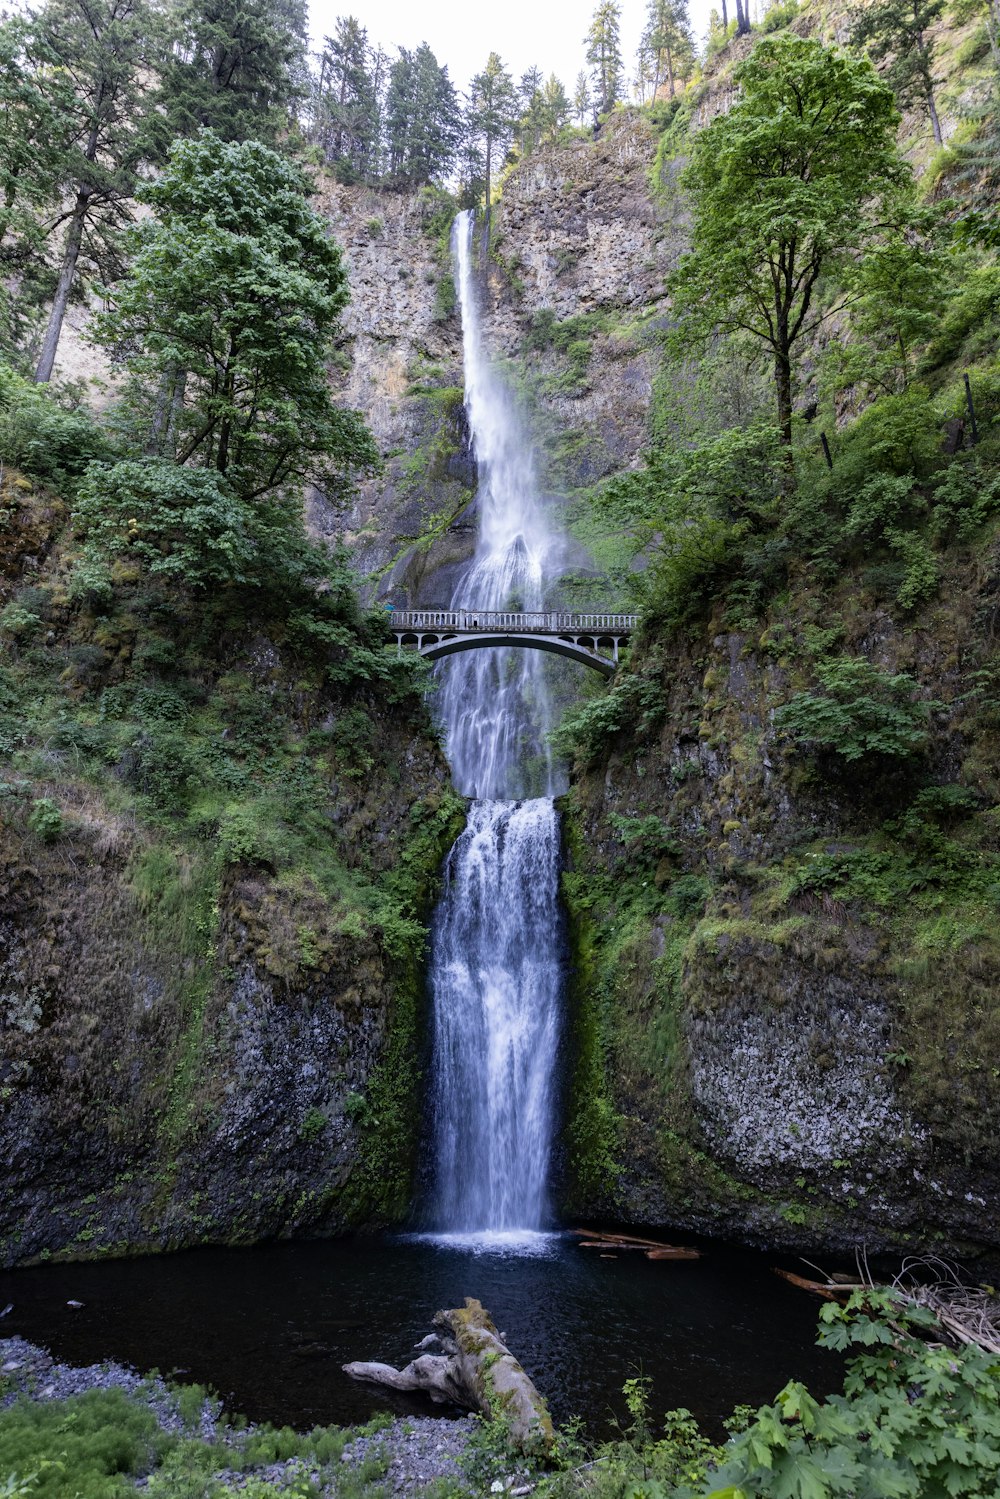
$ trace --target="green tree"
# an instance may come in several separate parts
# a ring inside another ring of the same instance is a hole
[[[646,25],[642,36],[641,49],[652,59],[652,98],[654,102],[662,81],[667,80],[670,98],[675,97],[677,77],[687,76],[694,61],[695,52],[686,0],[648,0]]]
[[[549,139],[554,140],[569,120],[571,106],[568,97],[560,80],[552,73],[546,81],[542,95],[542,113],[543,129]]]
[[[388,172],[392,181],[412,185],[425,184],[446,175],[453,164],[461,136],[461,115],[456,95],[446,67],[439,66],[433,53],[425,42],[413,52],[402,49],[390,72],[385,108]]]
[[[380,116],[378,57],[371,58],[366,31],[354,16],[337,18],[334,35],[326,38],[315,93],[311,139],[322,147],[326,159],[335,166],[341,180],[374,179],[378,171]]]
[[[796,35],[766,37],[734,72],[740,101],[696,136],[682,181],[691,198],[692,247],[670,280],[676,312],[682,317],[674,344],[708,340],[718,331],[743,331],[771,356],[779,426],[786,446],[792,442],[793,356],[797,347],[831,311],[815,305],[820,277],[879,242],[887,222],[900,217],[900,190],[911,176],[896,147],[898,116],[891,91],[879,79],[869,61]]]
[[[902,107],[918,99],[927,111],[935,143],[940,147],[943,139],[936,106],[933,49],[933,42],[926,32],[944,9],[944,0],[870,0],[865,5],[856,7],[851,14],[851,40],[855,46],[865,49],[875,61],[889,60],[883,76],[892,88]]]
[[[36,300],[45,281],[45,248],[49,223],[59,203],[73,121],[73,94],[69,79],[46,46],[35,21],[16,14],[0,20],[0,137],[4,141],[0,159],[0,348],[13,358],[28,340]]]
[[[620,40],[621,7],[616,0],[600,0],[584,40],[586,61],[590,65],[594,94],[594,109],[599,114],[608,113],[621,96],[623,66]]]
[[[147,103],[143,91],[142,70],[147,61],[147,42],[153,31],[153,18],[144,0],[50,0],[39,20],[39,35],[46,52],[73,83],[68,112],[68,137],[61,167],[64,208],[56,217],[54,230],[64,228],[57,282],[34,379],[41,384],[50,380],[71,292],[80,278],[110,280],[121,270],[121,234],[131,220],[131,200],[142,153],[142,124]]]
[[[176,136],[190,136],[207,127],[226,140],[256,139],[275,144],[305,89],[306,14],[304,0],[180,0],[166,15],[166,49],[156,111],[150,123],[153,154],[164,160]]]
[[[533,66],[523,74],[517,89],[519,107],[521,112],[517,127],[518,144],[522,155],[526,155],[535,149],[542,135],[544,127],[543,74],[537,66]]]
[[[111,348],[132,379],[127,399],[142,433],[155,424],[151,392],[183,370],[182,395],[159,450],[179,464],[213,469],[245,500],[297,492],[306,476],[337,485],[351,471],[377,461],[371,440],[357,415],[332,405],[324,357],[347,298],[346,275],[325,221],[309,207],[301,174],[289,163],[258,142],[227,143],[206,131],[193,140],[177,142],[163,177],[142,187],[140,198],[154,213],[133,230],[130,272],[112,293],[110,310],[95,320],[97,336]]]
[[[496,52],[491,52],[484,69],[472,79],[465,122],[469,134],[480,143],[483,151],[486,203],[488,211],[491,201],[494,164],[505,156],[513,135],[517,119],[518,97],[511,75]]]
[[[589,78],[585,72],[581,71],[578,75],[574,91],[572,109],[578,125],[582,126],[592,121],[593,115],[593,103],[590,88]]]
[[[921,349],[940,328],[942,309],[948,300],[950,283],[948,259],[929,234],[914,226],[873,246],[861,260],[847,268],[845,283],[850,299],[851,322],[861,338],[836,344],[831,352],[843,384],[864,384],[871,392],[894,394],[909,388]]]

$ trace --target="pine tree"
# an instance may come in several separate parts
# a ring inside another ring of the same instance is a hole
[[[73,124],[74,98],[68,76],[46,44],[38,25],[26,16],[13,15],[0,20],[0,136],[4,144],[0,159],[0,265],[19,265],[39,251],[45,237],[40,215],[58,201]]]
[[[595,109],[599,115],[611,110],[620,97],[623,65],[620,42],[620,30],[621,10],[617,0],[602,0],[595,12],[585,40],[586,58],[591,68],[591,79],[594,87]]]
[[[62,188],[66,207],[56,220],[56,228],[65,228],[55,292],[34,380],[44,384],[51,378],[69,298],[80,277],[94,276],[107,283],[121,273],[121,232],[131,219],[131,203],[137,168],[143,155],[142,134],[144,107],[142,71],[147,62],[147,41],[153,33],[153,19],[144,0],[50,0],[39,21],[41,41],[73,83],[69,117],[71,137],[62,164]]]
[[[864,48],[876,62],[889,58],[890,62],[883,75],[903,107],[917,99],[924,105],[930,121],[935,143],[940,146],[943,139],[936,105],[933,60],[933,41],[927,35],[927,30],[940,15],[944,7],[944,0],[872,0],[868,3],[852,12],[852,44]]]
[[[373,179],[377,174],[379,137],[381,124],[377,77],[365,30],[354,16],[338,17],[333,37],[327,37],[321,58],[310,136],[321,147],[328,162],[335,165],[341,180]]]
[[[461,137],[461,115],[456,94],[445,67],[441,67],[427,44],[423,43],[414,52],[403,49],[391,68],[385,106],[385,128],[389,180],[412,185],[427,183],[446,174],[454,161]]]
[[[593,114],[593,103],[590,91],[589,79],[586,73],[581,71],[578,75],[575,87],[572,106],[574,115],[579,125],[583,126],[592,122]]]
[[[694,46],[686,0],[648,0],[646,25],[641,46],[652,62],[652,98],[654,102],[664,80],[668,83],[670,98],[675,97],[677,76],[686,76],[694,59]]]
[[[469,132],[482,145],[487,209],[491,202],[493,170],[496,162],[503,159],[513,136],[517,118],[518,96],[510,74],[496,52],[491,52],[483,71],[475,76],[471,85],[466,119]]]
[[[540,68],[533,66],[522,75],[517,91],[521,113],[517,128],[518,143],[522,155],[526,155],[535,149],[544,129],[543,76]]]
[[[188,137],[207,127],[226,140],[256,139],[275,143],[299,101],[307,92],[305,0],[178,0],[166,17],[167,51],[153,124],[154,153],[164,161],[175,137]]]
[[[542,95],[544,131],[553,141],[568,122],[570,114],[570,102],[561,81],[552,72],[545,84]]]

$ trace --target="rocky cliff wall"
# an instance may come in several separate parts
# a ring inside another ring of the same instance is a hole
[[[568,1203],[575,1211],[805,1247],[998,1249],[1000,1182],[993,1141],[1000,1119],[1000,1075],[994,1064],[1000,1033],[1000,946],[991,916],[997,851],[995,801],[996,711],[974,688],[993,671],[992,624],[1000,540],[994,535],[980,552],[952,558],[938,602],[901,625],[878,602],[861,572],[822,592],[800,581],[752,634],[712,623],[669,644],[647,637],[618,688],[632,698],[626,725],[580,759],[566,806],[569,866],[565,887],[576,930],[577,1078],[567,1131]],[[775,710],[808,681],[816,629],[843,629],[845,653],[867,656],[889,673],[909,672],[934,708],[930,759],[910,767],[819,763],[800,752],[776,723]]]

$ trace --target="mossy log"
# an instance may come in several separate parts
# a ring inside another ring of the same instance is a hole
[[[545,1400],[503,1342],[489,1314],[475,1298],[466,1298],[465,1308],[439,1311],[433,1319],[438,1333],[427,1337],[418,1347],[438,1342],[443,1350],[440,1354],[424,1353],[401,1370],[380,1363],[356,1362],[342,1366],[349,1376],[405,1391],[425,1391],[437,1402],[447,1401],[477,1412],[489,1419],[507,1422],[512,1447],[527,1455],[545,1457],[553,1446],[554,1430]]]

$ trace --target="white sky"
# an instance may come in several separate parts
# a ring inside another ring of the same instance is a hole
[[[393,58],[397,46],[413,48],[425,40],[460,91],[465,91],[472,76],[482,68],[490,51],[497,50],[516,80],[534,63],[547,75],[554,71],[571,95],[578,73],[585,66],[583,40],[596,0],[501,0],[500,5],[481,0],[347,0],[310,0],[310,23],[314,43],[332,30],[338,14],[354,14],[366,28],[370,43],[380,43]],[[636,50],[645,19],[646,0],[622,0],[622,42],[629,85],[634,75]],[[690,14],[697,39],[704,37],[713,0],[690,0]]]

